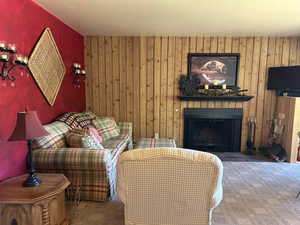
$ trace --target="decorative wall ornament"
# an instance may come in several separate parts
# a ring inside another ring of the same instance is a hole
[[[79,78],[83,77],[83,79],[84,79],[86,75],[86,71],[81,69],[81,64],[77,63],[74,63],[72,67],[72,70],[75,76],[73,82],[73,83],[75,86],[76,87],[80,87],[81,79]]]
[[[46,28],[35,47],[29,59],[28,66],[33,75],[34,78],[42,92],[45,97],[50,105],[53,105],[55,101],[57,95],[66,71],[66,69],[63,61],[52,34],[50,28]]]
[[[224,83],[227,87],[232,88],[237,87],[237,82],[239,63],[240,53],[188,53],[188,75],[198,77],[200,81],[200,85],[203,87],[206,83],[207,85],[221,88]]]
[[[28,60],[27,56],[16,54],[17,52],[16,45],[14,44],[6,44],[5,42],[1,41],[0,42],[0,76],[1,80],[6,80],[13,81],[17,80],[15,76],[11,74],[15,67],[19,66],[23,67],[27,67]]]

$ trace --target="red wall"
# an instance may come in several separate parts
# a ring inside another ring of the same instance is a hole
[[[25,172],[25,158],[27,151],[26,142],[9,142],[5,141],[10,135],[14,127],[16,119],[16,113],[25,109],[36,110],[40,119],[43,124],[50,122],[58,115],[68,111],[81,111],[85,109],[85,91],[83,86],[79,88],[75,88],[72,83],[73,77],[70,70],[71,66],[74,62],[84,63],[84,51],[83,36],[66,25],[30,0],[0,0],[0,9],[2,9],[1,18],[0,40],[16,44],[19,53],[29,56],[44,29],[49,26],[63,59],[67,70],[54,105],[49,105],[39,89],[30,73],[22,70],[15,73],[17,79],[15,82],[16,87],[11,87],[10,85],[4,86],[5,81],[0,80],[0,176],[0,180],[21,174]]]

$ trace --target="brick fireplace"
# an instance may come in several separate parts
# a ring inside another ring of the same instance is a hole
[[[184,148],[192,149],[210,152],[240,152],[241,134],[243,111],[241,108],[184,108]]]

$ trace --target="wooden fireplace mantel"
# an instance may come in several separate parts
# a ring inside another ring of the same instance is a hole
[[[178,100],[179,99],[183,101],[238,101],[243,102],[248,101],[254,97],[255,96],[178,96]]]

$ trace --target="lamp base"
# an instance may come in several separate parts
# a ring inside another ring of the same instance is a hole
[[[23,187],[33,187],[38,186],[42,183],[40,179],[33,173],[32,174],[30,173],[26,180],[23,183]]]

